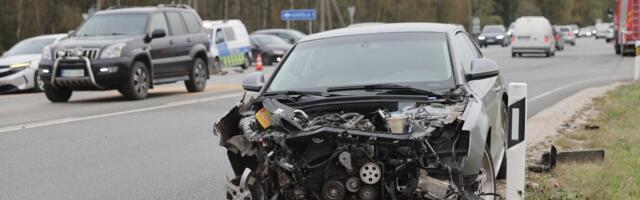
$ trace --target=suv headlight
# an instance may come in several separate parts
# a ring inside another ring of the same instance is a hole
[[[47,45],[43,47],[41,55],[41,58],[47,60],[52,60],[52,57],[51,48]]]
[[[504,36],[503,35],[500,35],[496,36],[496,39],[504,39]]]
[[[121,56],[122,51],[126,45],[126,43],[117,43],[119,44],[114,44],[107,47],[102,51],[100,58],[104,59],[107,58],[117,58]]]

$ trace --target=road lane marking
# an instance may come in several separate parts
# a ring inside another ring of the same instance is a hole
[[[169,108],[187,105],[206,102],[220,100],[237,97],[239,97],[244,93],[231,93],[231,94],[209,97],[183,101],[173,102],[157,106],[135,109],[131,110],[108,113],[90,116],[66,118],[46,121],[30,123],[23,124],[19,125],[0,128],[0,133],[10,132],[15,131],[40,127],[62,124],[95,119],[115,116],[136,113]]]
[[[530,99],[530,102],[533,102],[540,99],[557,92],[573,87],[583,84],[596,81],[609,79],[609,77],[602,77],[598,78],[588,79],[586,80],[580,81],[565,85],[564,86],[553,89],[538,95]]]

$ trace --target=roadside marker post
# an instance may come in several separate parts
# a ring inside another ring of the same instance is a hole
[[[507,128],[508,134],[508,146],[506,154],[507,158],[507,163],[502,163],[507,165],[506,192],[505,196],[507,200],[524,200],[525,196],[525,179],[526,157],[526,147],[527,143],[526,138],[527,110],[527,83],[509,83],[508,88],[509,97],[508,100],[508,113],[509,127]]]
[[[634,79],[635,81],[640,80],[640,40],[635,42],[635,51],[636,53],[635,60],[634,75]]]

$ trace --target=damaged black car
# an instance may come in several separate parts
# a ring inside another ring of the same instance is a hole
[[[285,56],[271,77],[266,81],[261,73],[250,74],[243,82],[243,89],[258,93],[245,98],[215,124],[214,133],[220,137],[220,144],[226,148],[229,160],[235,175],[226,179],[224,185],[228,199],[319,200],[363,199],[496,199],[496,180],[505,176],[506,167],[508,95],[496,63],[484,57],[468,34],[455,25],[422,23],[400,23],[333,30],[309,36],[299,41]]]

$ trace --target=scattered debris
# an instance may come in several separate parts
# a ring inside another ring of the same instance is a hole
[[[533,172],[548,172],[555,168],[558,162],[562,163],[573,162],[600,162],[604,160],[605,154],[605,149],[572,150],[558,152],[556,147],[552,144],[550,150],[543,153],[540,159],[534,163],[529,165],[528,169]]]
[[[599,125],[598,125],[586,124],[588,125],[584,125],[584,129],[587,130],[595,130],[600,128]]]

